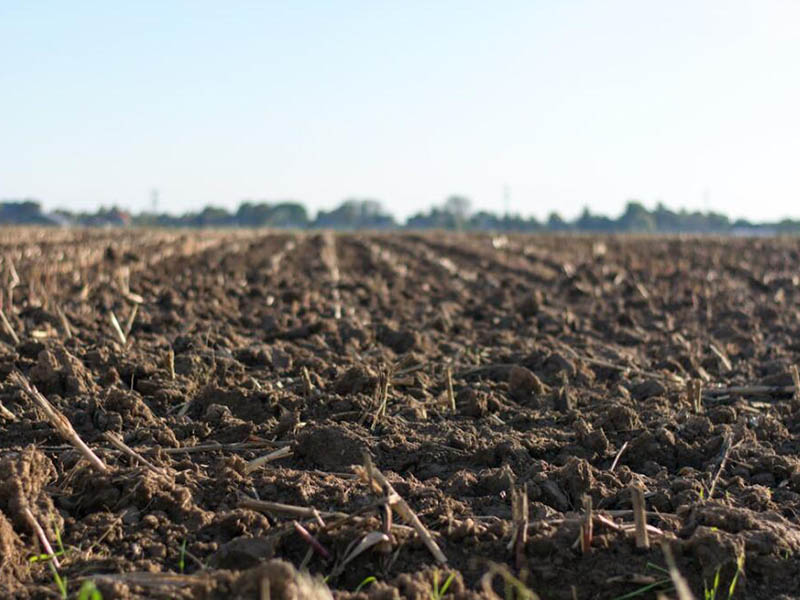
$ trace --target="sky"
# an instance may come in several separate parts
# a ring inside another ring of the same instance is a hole
[[[629,199],[693,210],[715,210],[759,221],[800,215],[800,2],[789,0],[672,0],[668,3],[645,0],[509,0],[494,2],[458,0],[242,2],[217,0],[110,2],[0,0],[0,198],[35,197],[49,209],[89,210],[113,204],[138,211],[152,208],[152,189],[158,189],[159,210],[178,213],[211,204],[233,209],[244,199],[301,200],[313,211],[332,208],[348,197],[376,198],[400,218],[442,202],[451,193],[470,197],[474,208],[545,218],[553,210],[570,219],[584,209],[617,217]]]

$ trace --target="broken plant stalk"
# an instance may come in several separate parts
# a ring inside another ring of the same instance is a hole
[[[512,489],[512,538],[508,549],[513,550],[517,570],[522,569],[524,562],[525,547],[528,539],[529,512],[528,491],[527,484],[520,487]]]
[[[636,547],[642,549],[649,549],[650,546],[646,521],[644,491],[640,486],[636,485],[631,487],[634,522],[635,522]]]
[[[29,508],[25,506],[24,513],[29,523],[36,533],[45,550],[46,554],[49,556],[53,564],[56,568],[60,568],[60,564],[56,555],[50,543],[49,542],[43,529]]]
[[[609,470],[611,472],[613,472],[617,466],[623,453],[624,453],[628,446],[629,442],[625,441],[616,456]]]
[[[20,340],[6,316],[5,312],[0,307],[0,323],[2,323],[3,328],[7,335],[12,338],[15,344],[19,344]]]
[[[581,525],[581,550],[583,554],[590,552],[593,536],[593,505],[591,496],[586,496],[584,499],[584,518]]]
[[[454,392],[453,385],[452,369],[448,366],[446,371],[447,387],[447,395],[450,407],[452,412],[455,413],[457,409],[456,408],[456,404]]]
[[[40,409],[44,412],[50,422],[62,437],[76,448],[89,462],[95,469],[102,473],[109,473],[109,468],[86,444],[75,431],[68,419],[45,398],[28,380],[22,373],[15,371],[9,375],[9,379],[20,387],[27,397]]]
[[[402,497],[395,491],[393,487],[383,474],[370,461],[366,461],[365,467],[357,467],[357,471],[364,482],[371,484],[372,488],[379,493],[386,493],[388,503],[395,512],[415,529],[425,545],[439,564],[447,564],[447,558],[441,550],[423,523]]]
[[[248,462],[245,468],[245,473],[248,474],[257,470],[268,463],[278,459],[292,456],[292,452],[291,447],[285,446],[267,454],[256,458]]]
[[[114,330],[119,340],[124,347],[126,345],[127,339],[123,330],[116,316],[113,311],[109,311],[109,319]]]
[[[297,521],[293,519],[292,523],[298,534],[320,555],[327,560],[331,558],[330,554],[320,542],[302,525]]]
[[[116,448],[125,454],[144,465],[147,468],[161,477],[169,478],[164,470],[156,466],[126,444],[124,442],[120,437],[110,431],[106,431],[102,436]]]
[[[245,497],[240,499],[238,504],[240,508],[246,508],[259,511],[290,516],[297,518],[302,518],[315,519],[322,527],[326,526],[321,517],[347,517],[347,513],[339,513],[319,511],[313,507],[307,507],[291,505],[280,503],[265,501]]]

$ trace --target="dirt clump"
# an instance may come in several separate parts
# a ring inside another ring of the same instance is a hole
[[[546,393],[546,389],[544,385],[534,373],[525,367],[517,366],[513,366],[510,370],[508,384],[511,398],[522,404],[530,405],[535,403],[537,398]]]
[[[4,452],[0,457],[0,509],[10,521],[17,532],[32,532],[31,523],[25,512],[27,508],[46,531],[53,535],[56,528],[62,527],[63,520],[55,509],[51,496],[44,491],[45,487],[56,478],[56,470],[52,462],[44,453],[31,445],[18,452]]]
[[[344,425],[308,425],[298,434],[295,452],[315,467],[331,471],[348,471],[350,466],[364,464],[364,455],[368,450],[368,444],[364,437]]]
[[[378,378],[374,375],[370,374],[367,370],[360,366],[353,366],[340,375],[333,384],[333,391],[340,395],[344,395],[360,393],[373,394],[377,388],[378,382]]]

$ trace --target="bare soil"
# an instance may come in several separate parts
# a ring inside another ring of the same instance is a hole
[[[521,585],[545,599],[677,596],[662,546],[670,547],[678,570],[697,598],[717,581],[717,599],[726,598],[735,577],[734,597],[768,599],[800,597],[800,402],[794,397],[792,367],[800,362],[800,240],[789,239],[515,236],[427,234],[5,230],[0,231],[0,296],[7,323],[0,330],[0,590],[9,598],[59,598],[57,583],[30,515],[53,546],[71,599],[86,581],[94,582],[104,598],[434,598],[450,575],[447,598],[524,597]],[[15,379],[18,371],[54,405],[109,468],[101,473],[58,433]],[[432,536],[448,561],[441,565],[410,524],[388,509],[386,492],[358,473],[369,463],[382,472]],[[637,548],[631,499],[634,486],[644,491],[650,548]],[[527,489],[527,535],[513,525],[512,495]],[[382,540],[345,563],[357,543]],[[250,461],[277,452],[261,466]],[[510,575],[522,584],[509,593]]]

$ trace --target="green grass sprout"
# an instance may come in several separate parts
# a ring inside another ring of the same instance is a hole
[[[358,593],[364,588],[368,585],[377,581],[376,576],[368,576],[363,580],[359,583],[354,592],[354,593]]]

